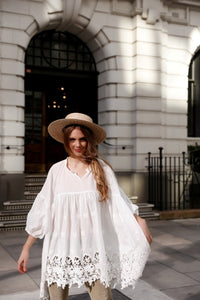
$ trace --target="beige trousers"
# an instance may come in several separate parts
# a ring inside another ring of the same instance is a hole
[[[99,280],[98,280],[91,285],[87,284],[86,283],[86,287],[88,292],[91,299],[92,300],[112,300],[112,293],[110,288],[109,287],[107,288],[103,285],[101,284]],[[57,287],[57,283],[50,285],[49,288],[50,300],[68,300],[68,291],[69,289],[67,285],[64,290],[60,287]]]

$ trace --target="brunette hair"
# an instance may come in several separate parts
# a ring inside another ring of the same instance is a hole
[[[68,126],[63,129],[64,137],[64,147],[69,156],[71,152],[69,145],[69,137],[71,133],[75,128],[79,128],[81,130],[85,137],[87,141],[87,148],[81,159],[87,162],[90,166],[96,182],[97,188],[99,192],[101,197],[100,201],[105,201],[108,197],[109,190],[108,187],[107,181],[104,170],[99,161],[98,158],[99,157],[107,164],[110,166],[108,162],[99,154],[95,144],[93,135],[92,131],[88,128],[84,126],[80,125],[72,125]]]

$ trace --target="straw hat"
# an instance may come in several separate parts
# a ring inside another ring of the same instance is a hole
[[[104,129],[100,126],[94,123],[93,122],[92,118],[87,115],[79,113],[72,113],[67,115],[64,119],[59,119],[55,121],[52,122],[48,127],[48,131],[51,136],[52,137],[57,141],[63,143],[64,143],[64,136],[63,129],[68,126],[73,125],[80,125],[84,126],[88,128],[92,131],[94,138],[95,144],[99,144],[104,141],[106,137],[106,133]]]

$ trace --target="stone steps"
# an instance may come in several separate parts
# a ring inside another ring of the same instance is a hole
[[[138,198],[139,197],[135,196],[128,197],[134,205],[135,203],[139,208],[139,216],[146,219],[151,220],[155,220],[160,219],[160,215],[159,212],[154,211],[154,204],[144,203],[138,203]]]
[[[25,183],[24,200],[9,201],[3,202],[3,208],[0,212],[0,231],[17,230],[24,229],[26,224],[26,220],[28,212],[30,209],[35,198],[42,187],[46,178],[46,174],[39,175],[37,174],[25,175]],[[139,212],[140,216],[146,219],[159,219],[159,214],[153,211],[153,205],[145,203],[136,203],[139,207]],[[137,197],[129,197],[133,203],[137,202]]]
[[[137,203],[137,204],[139,207],[139,216],[141,216],[143,218],[150,220],[155,220],[160,218],[160,214],[157,212],[156,212],[153,210],[154,206],[153,204],[143,203]]]
[[[43,185],[46,178],[46,174],[26,174],[25,177],[25,181],[24,198],[23,200],[19,200],[7,201],[3,203],[3,208],[1,212],[0,210],[0,231],[18,230],[23,229],[25,228],[27,215],[32,205],[35,198],[40,191]]]
[[[23,229],[25,228],[27,215],[31,207],[33,202],[32,201],[18,200],[20,201],[15,200],[17,201],[10,201],[4,202],[3,210],[1,211],[0,212],[0,231],[18,230]]]
[[[10,212],[12,211],[13,213],[17,211],[26,210],[26,211],[30,210],[30,209],[32,205],[33,201],[29,200],[14,200],[12,201],[7,201],[3,203],[3,213],[4,211],[6,212]]]

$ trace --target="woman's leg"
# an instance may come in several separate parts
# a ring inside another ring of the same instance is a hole
[[[50,300],[68,300],[68,285],[63,289],[62,287],[58,287],[56,283],[54,283],[50,285],[49,288]]]
[[[92,285],[86,284],[87,289],[90,296],[91,300],[112,300],[112,293],[110,287],[108,287],[106,288],[102,283],[101,285],[100,280],[96,280]]]

